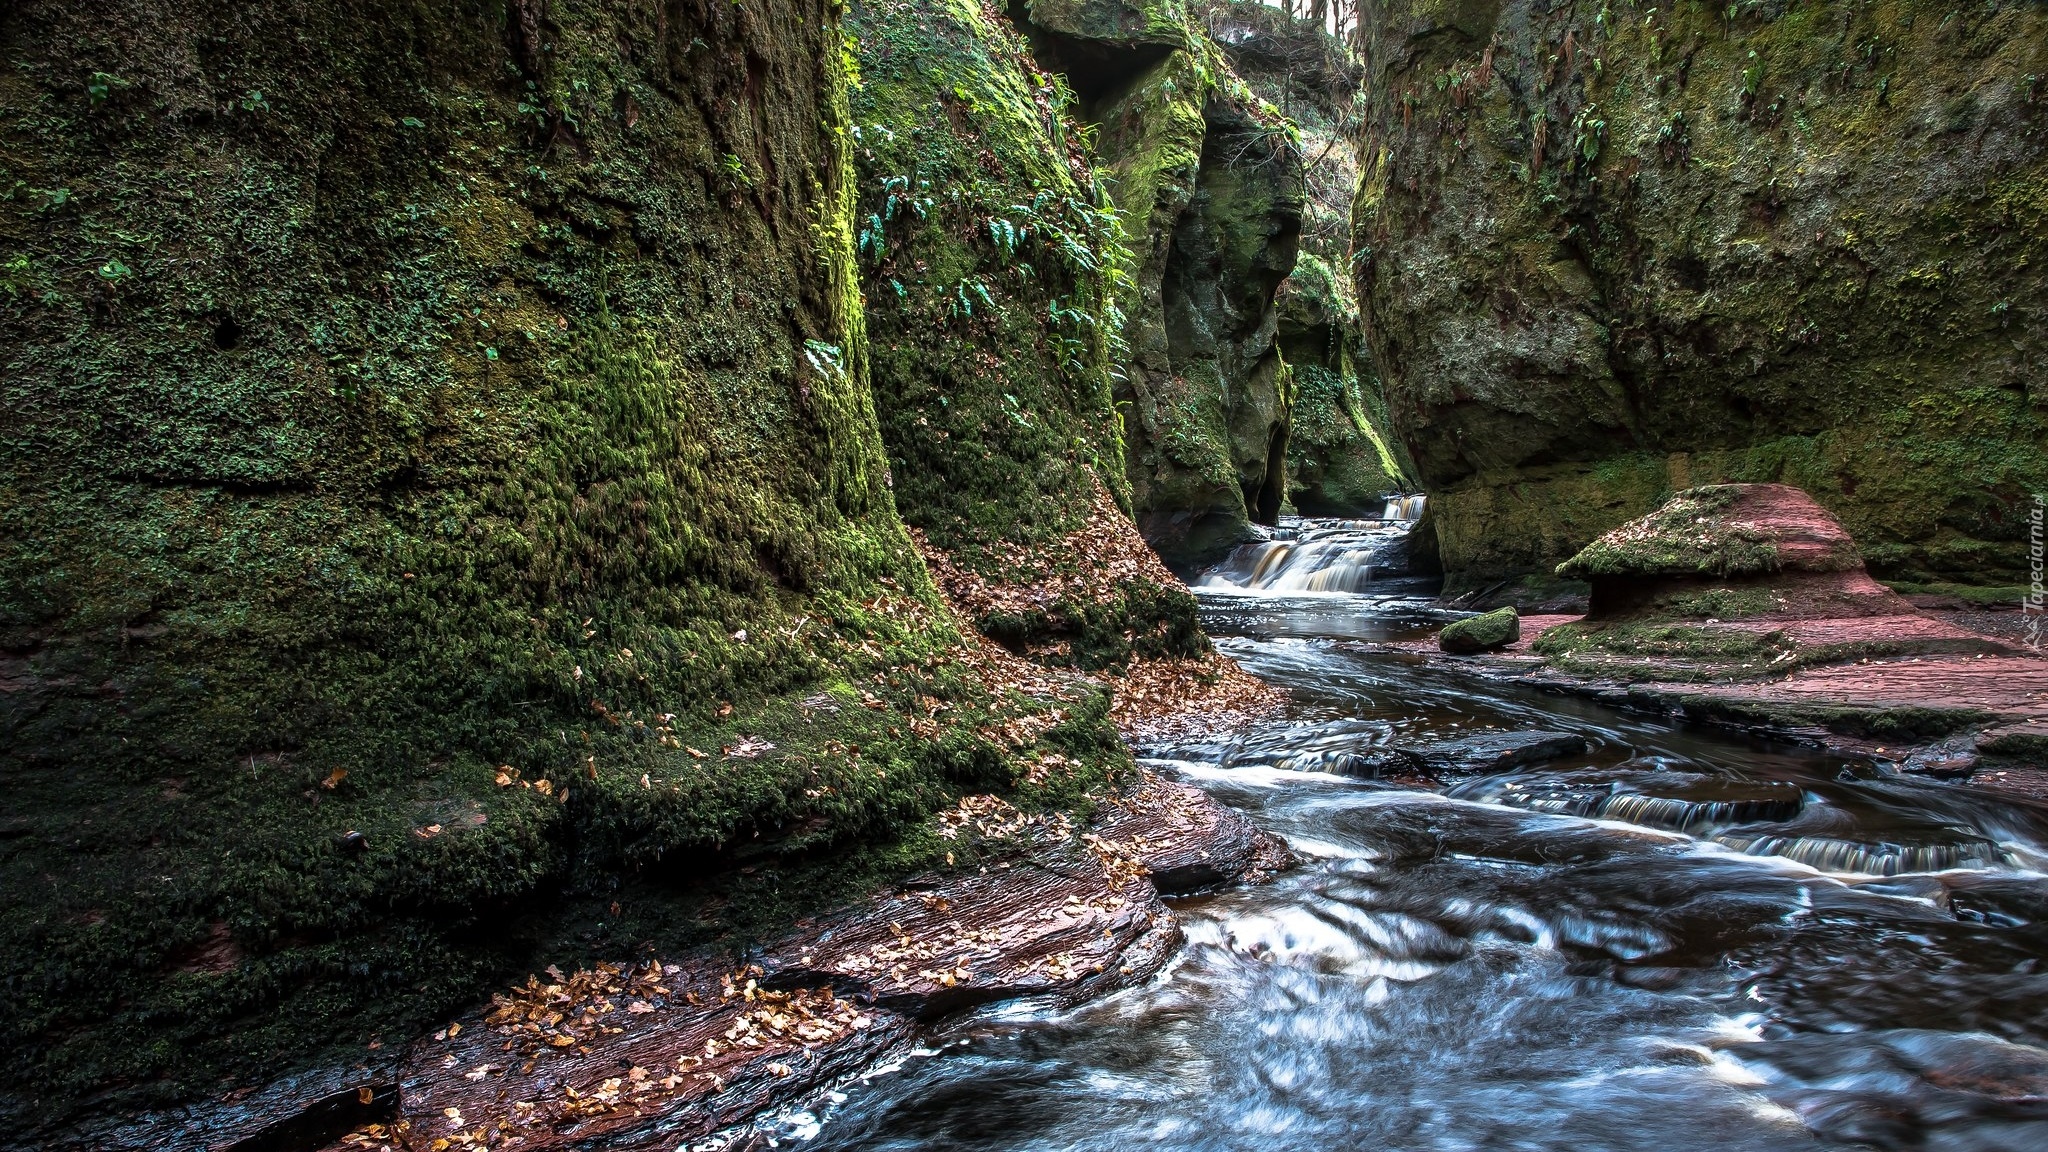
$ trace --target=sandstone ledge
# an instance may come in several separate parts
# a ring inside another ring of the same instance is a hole
[[[1430,639],[1374,644],[1460,674],[1589,698],[1624,710],[1645,712],[1897,763],[1904,768],[2011,794],[2048,798],[2048,657],[1950,623],[1942,612],[1915,615],[1798,620],[1777,624],[1809,649],[1876,639],[1901,648],[1904,641],[1928,640],[1921,652],[1802,665],[1777,675],[1753,675],[1716,682],[1700,680],[1701,667],[1682,659],[1616,659],[1597,671],[1561,668],[1530,651],[1545,630],[1580,620],[1577,616],[1524,616],[1524,639],[1497,653],[1457,657],[1441,656]],[[1734,621],[1730,629],[1756,626]]]
[[[452,1148],[674,1148],[803,1098],[913,1040],[920,1023],[981,1004],[1030,996],[1071,1004],[1155,974],[1181,941],[1179,924],[1160,896],[1226,882],[1257,879],[1293,863],[1283,844],[1192,787],[1148,776],[1125,796],[1107,801],[1088,831],[1065,830],[1058,819],[1031,824],[995,797],[971,797],[944,819],[1001,835],[1013,823],[1019,846],[1015,856],[982,870],[917,877],[861,905],[806,923],[743,965],[638,960],[570,974],[538,976],[406,1051],[394,1088],[362,1085],[387,1115],[326,1146],[331,1151],[374,1149],[445,1151]],[[267,1147],[267,1133],[254,1133],[242,1146]]]

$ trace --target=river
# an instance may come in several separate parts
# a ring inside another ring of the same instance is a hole
[[[2048,1149],[2048,887],[2042,884],[2048,813],[2025,803],[1897,775],[1887,766],[1614,712],[1599,705],[1454,678],[1358,641],[1422,633],[1439,622],[1412,584],[1368,575],[1343,593],[1244,588],[1259,557],[1243,555],[1201,592],[1206,622],[1224,652],[1294,696],[1287,715],[1238,737],[1140,748],[1145,764],[1199,785],[1288,840],[1303,866],[1269,884],[1177,900],[1188,945],[1160,978],[1073,1011],[1015,1003],[943,1026],[914,1054],[778,1121],[777,1143],[817,1149],[1558,1149]],[[1534,730],[1580,737],[1585,748],[1557,760],[1432,784],[1339,774],[1360,752]],[[1299,539],[1356,536],[1347,564],[1368,564],[1398,527],[1298,524]]]

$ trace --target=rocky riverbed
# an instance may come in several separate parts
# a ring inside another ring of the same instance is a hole
[[[130,1129],[102,1147],[149,1148],[177,1142],[249,1152],[261,1149],[666,1148],[699,1140],[816,1091],[911,1045],[923,1025],[982,1004],[1021,999],[1070,1005],[1154,976],[1182,942],[1180,923],[1161,897],[1267,878],[1294,863],[1283,842],[1195,788],[1147,773],[1081,826],[1059,815],[1027,815],[995,796],[970,796],[938,817],[942,833],[1000,848],[988,866],[916,876],[853,906],[796,926],[790,933],[740,958],[627,956],[586,970],[538,972],[375,1065],[310,1081]]]

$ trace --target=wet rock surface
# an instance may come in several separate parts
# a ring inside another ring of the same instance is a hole
[[[1178,924],[1160,893],[1267,875],[1293,862],[1278,840],[1188,786],[1152,778],[1106,807],[1099,823],[1087,832],[1029,820],[992,797],[972,798],[946,817],[948,826],[1017,835],[1018,853],[978,871],[918,878],[866,904],[806,924],[739,963],[629,961],[567,975],[553,970],[496,998],[492,1010],[463,1019],[409,1049],[394,1076],[399,1090],[393,1116],[339,1138],[329,1149],[425,1147],[438,1140],[483,1148],[516,1138],[519,1148],[674,1148],[800,1098],[907,1045],[926,1023],[976,1005],[1028,996],[1068,1005],[1154,974],[1181,942]]]
[[[1481,681],[1379,646],[1299,635],[1304,629],[1222,641],[1224,650],[1291,694],[1288,712],[1227,731],[1180,734],[1143,751],[1289,841],[1306,864],[1271,884],[1180,901],[1186,956],[1161,978],[1086,1007],[957,1019],[930,1052],[816,1107],[815,1127],[784,1123],[821,1151],[936,1147],[992,1152],[1042,1148],[1198,1147],[1228,1150],[1509,1146],[1568,1151],[2031,1148],[2048,1136],[2036,1075],[2048,1046],[2040,874],[2048,808],[1897,772],[1887,762],[1681,725],[1659,715],[1617,711],[1507,680]],[[1363,748],[1416,748],[1511,732],[1559,732],[1582,741],[1569,758],[1438,784],[1418,777],[1336,779],[1328,769]],[[1428,638],[1425,618],[1385,621],[1388,632]],[[1246,618],[1232,595],[1209,619]]]
[[[1467,655],[1502,649],[1521,638],[1520,620],[1515,607],[1504,607],[1447,625],[1437,637],[1438,647],[1448,654]]]

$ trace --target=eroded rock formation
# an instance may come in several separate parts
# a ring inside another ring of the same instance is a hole
[[[2036,5],[1998,3],[1966,10],[1915,0],[1860,6],[1747,2],[1715,7],[1563,6],[1503,0],[1448,6],[1384,0],[1363,6],[1368,108],[1356,226],[1359,296],[1394,418],[1430,491],[1437,539],[1454,587],[1538,573],[1674,490],[1713,480],[1785,481],[1805,489],[1846,524],[1881,577],[2009,584],[2021,574],[2028,494],[2048,487],[2040,377],[2044,195],[2048,22]]]
[[[1214,558],[1243,537],[1248,523],[1274,521],[1283,502],[1290,391],[1276,340],[1275,290],[1294,265],[1302,211],[1301,158],[1278,112],[1255,96],[1179,4],[1092,0],[1082,3],[1029,3],[1013,8],[1040,64],[1065,76],[1095,137],[1096,152],[1133,252],[1121,293],[1129,355],[1116,395],[1137,522],[1168,563],[1184,572]]]
[[[1803,491],[1781,484],[1722,484],[1681,491],[1655,511],[1602,535],[1558,569],[1559,575],[1591,583],[1591,608],[1583,623],[1557,625],[1543,632],[1532,648],[1565,666],[1638,675],[1751,678],[1844,659],[1912,654],[2005,652],[2006,645],[1928,617],[1868,575],[1856,545],[1837,520]]]
[[[1303,159],[1303,223],[1298,260],[1277,293],[1277,343],[1292,376],[1287,469],[1288,502],[1304,515],[1379,517],[1389,493],[1413,490],[1398,439],[1392,435],[1381,390],[1368,355],[1349,267],[1351,206],[1356,182],[1357,96],[1364,76],[1353,55],[1317,21],[1293,17],[1279,8],[1256,2],[1212,3],[1202,15],[1203,26],[1254,93],[1290,119]]]

